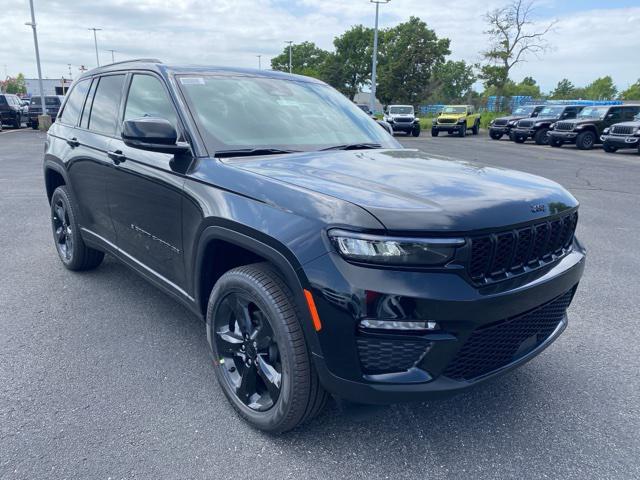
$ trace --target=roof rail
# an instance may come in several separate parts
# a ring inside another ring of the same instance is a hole
[[[131,59],[112,63],[103,65],[100,67],[105,67],[115,65],[129,63],[141,62],[146,63],[163,63],[161,60],[153,58],[138,58],[136,59]]]

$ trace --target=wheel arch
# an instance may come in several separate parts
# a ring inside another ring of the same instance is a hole
[[[53,193],[58,186],[65,185],[70,186],[65,170],[55,163],[51,162],[46,162],[44,168],[44,175],[47,198],[50,204]]]
[[[195,307],[205,319],[206,311],[210,293],[218,279],[227,271],[238,266],[264,261],[268,262],[278,271],[293,294],[293,301],[301,317],[302,328],[308,345],[312,352],[319,353],[320,349],[310,312],[305,301],[304,289],[308,287],[308,282],[294,254],[284,245],[270,238],[260,239],[260,232],[244,233],[245,227],[225,225],[216,225],[205,227],[199,238],[193,267]]]

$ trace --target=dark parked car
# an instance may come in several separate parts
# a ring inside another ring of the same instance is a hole
[[[547,105],[541,110],[536,118],[527,118],[518,121],[517,125],[512,131],[512,139],[517,143],[524,143],[529,138],[533,138],[536,144],[541,145],[548,145],[549,141],[548,133],[551,125],[557,121],[575,118],[579,112],[583,109],[583,106],[571,105]]]
[[[637,148],[640,154],[640,113],[631,121],[614,124],[609,128],[605,128],[601,137],[603,144],[603,149],[609,153],[613,153],[620,149],[624,149]]]
[[[225,395],[241,416],[258,428],[273,432],[288,430],[319,413],[330,393],[359,402],[385,403],[423,399],[460,392],[523,364],[549,346],[567,326],[566,313],[584,269],[585,251],[575,237],[579,202],[557,183],[530,174],[435,158],[416,150],[405,150],[351,101],[319,80],[264,70],[164,65],[151,59],[109,65],[84,73],[74,84],[45,143],[44,173],[55,245],[63,265],[72,271],[98,267],[107,251],[204,319],[216,377]]]
[[[636,114],[640,113],[640,106],[636,105],[621,105],[617,106],[600,106],[586,107],[582,109],[574,120],[564,120],[551,125],[549,135],[549,144],[554,147],[560,147],[566,143],[575,143],[578,149],[585,150],[591,149],[596,143],[600,143],[600,138],[604,130],[614,124],[633,119]]]
[[[516,108],[510,116],[496,118],[490,122],[489,129],[489,134],[492,139],[499,140],[505,135],[510,137],[512,129],[516,126],[518,121],[524,118],[535,118],[544,107],[544,105],[525,105]]]
[[[29,108],[29,114],[28,125],[34,129],[38,129],[38,117],[42,115],[41,98],[40,96],[32,96]],[[64,99],[64,96],[54,95],[47,95],[45,98],[46,113],[51,117],[52,122],[55,122],[61,105]]]
[[[23,112],[23,106],[18,96],[13,94],[0,94],[0,123],[11,126],[14,128],[21,128],[22,122],[26,120],[26,118]]]

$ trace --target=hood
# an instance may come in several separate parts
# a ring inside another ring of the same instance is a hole
[[[613,126],[621,126],[636,127],[640,127],[640,120],[634,120],[630,121],[624,122],[614,124]]]
[[[578,206],[576,199],[558,184],[544,178],[521,172],[473,164],[468,162],[437,159],[417,150],[399,149],[395,150],[376,150],[309,152],[266,157],[250,157],[223,160],[227,165],[343,200],[362,207],[379,220],[390,231],[431,231],[464,232],[507,226],[526,222]]]
[[[588,124],[598,124],[604,121],[602,120],[604,119],[593,118],[595,117],[588,118],[590,117],[587,117],[578,119],[576,118],[567,120],[563,120],[564,123],[564,121],[572,123],[575,125]]]
[[[395,119],[396,118],[414,118],[415,114],[409,114],[411,113],[406,114],[396,113],[394,114],[388,114],[386,115],[387,117]]]
[[[450,114],[442,114],[437,117],[437,119],[460,119],[466,117],[467,115],[466,113],[462,113],[454,114],[456,113],[452,113]]]

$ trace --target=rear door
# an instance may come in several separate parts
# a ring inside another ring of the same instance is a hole
[[[116,165],[108,193],[110,210],[117,236],[118,246],[144,266],[158,280],[184,293],[185,280],[182,238],[182,190],[185,178],[175,170],[174,154],[147,151],[129,147],[119,137],[112,144],[113,154],[122,156],[123,160]],[[147,116],[164,118],[170,121],[180,133],[181,127],[175,107],[161,77],[149,72],[131,73],[128,83],[127,93],[121,117],[123,121]]]
[[[67,167],[78,203],[81,216],[81,226],[84,234],[92,236],[103,242],[115,244],[115,234],[109,211],[107,199],[107,184],[114,171],[114,165],[108,155],[109,148],[116,132],[117,121],[126,74],[116,74],[93,78],[91,85],[87,84],[82,87],[89,91],[86,101],[79,107],[82,112],[79,122],[68,134],[67,139],[72,151]],[[68,119],[69,107],[76,104],[72,96],[80,83],[72,91],[58,122],[64,124],[76,117]]]

